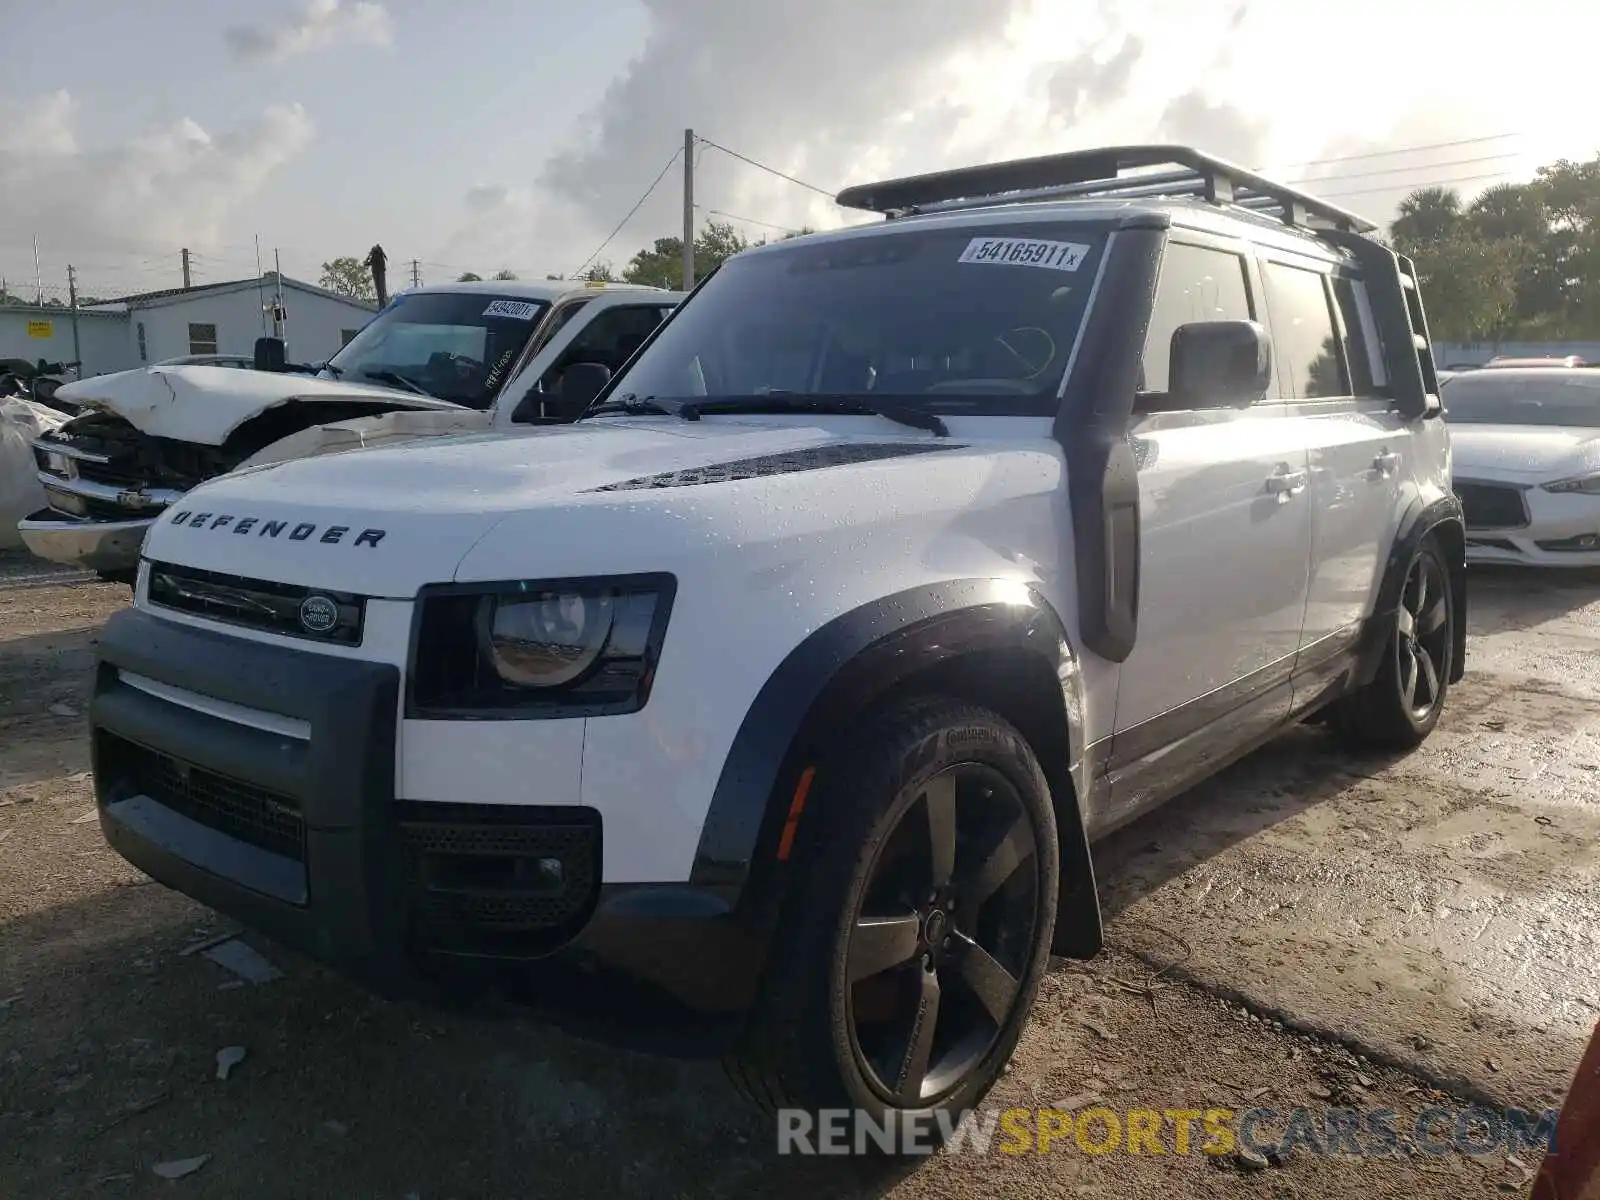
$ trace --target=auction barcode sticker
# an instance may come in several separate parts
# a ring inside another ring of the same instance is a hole
[[[485,309],[483,317],[503,317],[524,320],[530,320],[538,313],[540,306],[531,302],[508,300],[495,300]]]
[[[1017,238],[973,238],[959,258],[958,263],[969,263],[1030,266],[1075,273],[1092,248],[1088,245],[1068,242]]]

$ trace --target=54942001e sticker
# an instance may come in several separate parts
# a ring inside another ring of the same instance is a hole
[[[484,313],[483,317],[499,317],[523,320],[530,320],[539,312],[540,306],[531,302],[511,300],[495,300],[489,304]]]
[[[958,263],[1028,266],[1068,272],[1076,272],[1092,248],[1088,245],[1061,241],[1019,238],[980,238],[971,240],[958,259]]]

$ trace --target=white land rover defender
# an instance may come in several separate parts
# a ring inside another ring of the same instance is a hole
[[[104,578],[133,583],[143,539],[154,520],[195,485],[239,467],[424,437],[575,419],[593,397],[598,366],[615,372],[679,300],[682,294],[639,285],[574,282],[481,281],[422,286],[398,294],[325,365],[288,368],[278,339],[261,339],[257,370],[177,362],[87,379],[61,388],[61,398],[82,405],[83,414],[33,440],[38,477],[48,505],[25,516],[16,526],[25,544],[39,557],[96,571]]]
[[[1464,661],[1463,531],[1416,276],[1357,216],[1188,148],[1157,145],[1066,154],[855,187],[837,199],[889,219],[740,253],[696,288],[580,421],[527,434],[494,432],[243,470],[198,488],[151,530],[133,606],[102,635],[91,720],[103,832],[122,855],[157,879],[381,988],[431,987],[467,975],[535,984],[538,1002],[633,1003],[640,1021],[718,1034],[739,1075],[765,1104],[868,1109],[883,1121],[965,1111],[985,1094],[1012,1051],[1049,953],[1093,955],[1102,939],[1090,842],[1250,751],[1291,723],[1318,716],[1357,746],[1413,747],[1432,731]]]

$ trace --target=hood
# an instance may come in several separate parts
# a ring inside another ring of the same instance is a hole
[[[1553,478],[1600,467],[1600,429],[1514,425],[1463,424],[1450,427],[1454,474],[1469,478],[1481,474]]]
[[[309,402],[370,403],[376,412],[386,409],[436,409],[460,412],[464,406],[395,389],[292,374],[220,367],[187,365],[149,367],[77,381],[63,386],[56,395],[90,410],[104,410],[118,415],[147,435],[206,445],[220,446],[236,428],[259,413],[292,401]]]
[[[841,465],[868,456],[879,459],[951,446],[954,440],[892,435],[846,439],[814,425],[744,424],[732,421],[684,422],[621,417],[519,432],[428,438],[404,445],[241,469],[195,488],[151,529],[144,549],[149,557],[238,575],[376,595],[411,596],[422,583],[450,581],[466,554],[508,516],[525,515],[540,524],[560,509],[630,506],[636,510],[654,499],[694,504],[699,471],[754,459],[736,478],[766,477],[806,468],[793,454],[837,455]],[[674,476],[665,491],[641,488],[638,481],[655,476]]]

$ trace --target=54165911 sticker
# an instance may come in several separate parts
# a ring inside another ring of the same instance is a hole
[[[531,320],[536,316],[541,306],[530,302],[501,299],[491,302],[483,313],[483,317],[499,317],[523,320]]]
[[[1076,272],[1092,248],[1088,245],[1062,241],[1016,238],[972,238],[957,261],[963,263],[1028,266],[1068,272]]]

